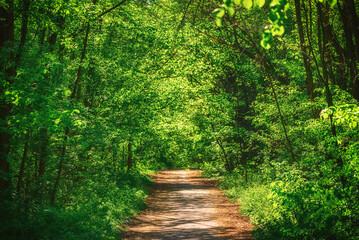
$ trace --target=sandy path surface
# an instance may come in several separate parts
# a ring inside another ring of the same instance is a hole
[[[241,217],[238,213],[238,204],[232,203],[228,203],[228,199],[215,187],[210,179],[203,178],[199,178],[200,170],[180,170],[178,171],[162,171],[154,176],[155,183],[151,190],[151,194],[147,200],[148,208],[136,217],[133,223],[129,225],[124,239],[128,240],[133,239],[151,239],[156,240],[183,239],[204,239],[208,240],[217,239],[251,239],[251,233],[253,226],[249,223],[247,218]]]

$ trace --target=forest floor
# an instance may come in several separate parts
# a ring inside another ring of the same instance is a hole
[[[169,170],[162,171],[153,176],[155,182],[151,189],[151,193],[147,200],[147,204],[148,208],[138,215],[128,227],[124,235],[124,239],[128,240],[133,239],[155,239],[159,240],[180,239],[235,239],[246,240],[252,239],[251,234],[253,227],[249,222],[248,218],[239,215],[238,211],[239,205],[236,203],[230,203],[220,190],[214,186],[214,181],[206,178],[199,178],[201,171],[197,170]]]

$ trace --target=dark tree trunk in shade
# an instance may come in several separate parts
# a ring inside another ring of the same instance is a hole
[[[131,146],[131,142],[129,140],[128,145],[128,153],[127,168],[128,173],[131,169],[133,165],[132,158]]]
[[[338,7],[341,18],[342,24],[343,22],[344,35],[346,43],[346,51],[347,64],[349,69],[350,79],[350,83],[352,90],[352,94],[355,99],[359,100],[359,82],[357,78],[358,72],[356,65],[357,59],[355,55],[356,51],[359,55],[357,47],[358,48],[359,46],[355,46],[353,40],[353,36],[355,36],[356,42],[359,42],[359,33],[352,31],[357,29],[357,16],[355,12],[355,7],[351,0],[346,0],[342,1],[338,1]],[[354,7],[354,14],[351,8]]]
[[[2,174],[0,177],[0,200],[2,199],[4,191],[9,187],[8,175],[10,167],[8,160],[8,156],[10,149],[10,138],[9,127],[7,122],[9,117],[11,113],[11,105],[5,97],[5,86],[2,84],[0,92],[0,96],[1,100],[0,105],[0,144],[0,171]],[[6,0],[5,2],[8,8],[5,8],[3,3],[0,7],[0,48],[5,47],[12,47],[14,40],[14,15],[13,10],[14,4],[12,0]],[[9,84],[11,84],[13,80],[12,79],[15,73],[13,62],[14,57],[12,53],[10,53],[10,56],[7,56],[12,64],[9,66],[0,66],[1,71],[5,70],[5,81]]]
[[[310,66],[310,59],[308,54],[304,37],[303,25],[302,20],[301,11],[300,0],[295,0],[295,6],[297,23],[301,49],[303,61],[306,73],[306,87],[307,93],[310,99],[314,100],[314,93],[313,95],[314,89],[313,79],[312,72]]]
[[[26,162],[27,158],[28,149],[30,134],[30,130],[27,130],[26,136],[25,139],[25,143],[22,157],[20,169],[18,178],[17,187],[17,193],[19,194],[20,192],[23,178],[25,167]]]

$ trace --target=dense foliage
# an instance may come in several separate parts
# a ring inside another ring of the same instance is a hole
[[[243,211],[257,226],[256,235],[258,239],[357,239],[359,235],[359,109],[358,105],[359,95],[359,0],[266,0],[203,1],[199,0],[78,0],[35,1],[25,0],[2,0],[0,4],[1,131],[0,154],[0,237],[4,239],[117,239],[127,219],[144,207],[146,188],[150,183],[146,174],[164,168],[201,168],[209,176],[218,177],[229,194],[241,202]]]

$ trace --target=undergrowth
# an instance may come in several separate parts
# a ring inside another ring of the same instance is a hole
[[[350,196],[346,196],[344,190],[337,187],[326,188],[313,181],[309,181],[303,177],[301,171],[293,169],[288,174],[284,174],[273,180],[266,178],[264,173],[251,174],[247,183],[245,183],[242,171],[235,170],[231,173],[220,174],[216,173],[214,165],[211,169],[208,165],[204,170],[203,176],[213,177],[219,181],[219,186],[231,199],[240,203],[240,212],[244,215],[248,216],[255,227],[253,234],[256,240],[286,239],[319,239],[358,239],[359,234],[357,217],[352,217],[358,210],[358,206],[349,205]]]
[[[5,203],[1,209],[0,217],[2,222],[7,224],[0,225],[0,238],[5,240],[26,239],[43,240],[47,239],[56,240],[79,240],[83,239],[100,240],[120,239],[122,230],[124,225],[128,219],[145,207],[145,200],[147,196],[147,186],[151,185],[151,181],[146,174],[135,171],[130,173],[120,172],[115,176],[104,176],[98,175],[89,180],[78,183],[74,191],[73,197],[66,199],[62,205],[50,206],[41,203],[41,199],[37,199],[31,204],[13,200]],[[17,209],[25,209],[25,211],[20,211]],[[26,204],[32,208],[22,205]]]

